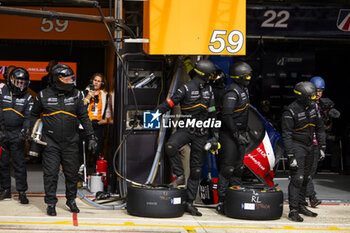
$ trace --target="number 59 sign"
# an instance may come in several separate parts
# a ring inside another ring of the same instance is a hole
[[[225,50],[230,53],[233,54],[237,53],[242,49],[244,42],[244,37],[243,33],[237,30],[230,31],[227,35],[227,31],[223,30],[214,30],[210,40],[209,50],[213,53],[221,53]]]
[[[51,40],[102,40],[107,41],[109,38],[104,25],[102,24],[81,22],[44,18],[36,18],[11,15],[0,15],[0,38],[5,39],[28,39]],[[58,7],[49,7],[47,10],[51,11],[87,15],[100,15],[95,9],[89,8],[80,8]],[[26,7],[26,9],[43,10],[39,7]],[[108,13],[108,9],[104,8],[102,10],[106,16]],[[12,30],[17,28],[21,30]]]
[[[144,6],[143,37],[149,39],[149,43],[144,45],[144,50],[148,53],[153,55],[160,54],[183,55],[187,54],[192,55],[245,55],[246,51],[245,47],[246,43],[245,37],[246,33],[246,0],[156,0],[154,1],[145,1]]]

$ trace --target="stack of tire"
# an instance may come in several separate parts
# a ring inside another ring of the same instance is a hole
[[[278,219],[282,216],[283,208],[283,193],[281,190],[274,188],[253,188],[237,186],[233,186],[228,189],[226,193],[225,201],[224,206],[225,215],[229,217],[241,219],[256,220],[271,220]]]
[[[167,218],[180,217],[184,214],[185,210],[186,196],[186,192],[184,188],[170,188],[165,186],[145,187],[132,185],[128,187],[127,202],[127,212],[131,215],[143,217],[162,218]]]

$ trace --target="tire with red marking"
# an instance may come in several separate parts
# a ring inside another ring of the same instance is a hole
[[[241,219],[258,220],[271,220],[278,219],[282,216],[283,210],[283,193],[281,190],[273,188],[272,189],[252,188],[246,188],[238,186],[234,186],[236,187],[231,187],[227,190],[225,199],[224,206],[225,215],[229,217]]]
[[[131,215],[144,217],[163,218],[167,218],[180,217],[184,214],[185,210],[186,197],[186,193],[185,189],[181,188],[155,187],[144,187],[132,185],[128,187],[128,191],[126,203],[127,205],[127,212]]]

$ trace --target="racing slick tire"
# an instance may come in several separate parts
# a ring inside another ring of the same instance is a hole
[[[144,217],[163,218],[167,218],[180,217],[184,214],[185,210],[186,196],[186,190],[182,188],[171,188],[163,186],[149,187],[144,187],[132,185],[128,187],[127,201],[126,199],[127,208],[127,212],[131,215]]]
[[[282,216],[283,210],[283,193],[281,190],[274,188],[265,189],[261,188],[249,188],[238,186],[234,186],[227,189],[224,206],[225,215],[229,217],[240,219],[257,220],[271,220],[278,219]]]

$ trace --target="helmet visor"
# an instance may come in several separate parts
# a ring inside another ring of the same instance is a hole
[[[61,76],[60,75],[59,79],[62,83],[67,84],[75,84],[75,75],[71,75],[69,76],[65,76],[67,77]]]
[[[311,100],[316,100],[316,95],[312,95],[312,96],[307,97]]]
[[[194,67],[194,71],[200,75],[201,76],[208,78],[210,80],[212,80],[214,77],[214,73],[205,73],[195,68]]]
[[[251,76],[249,73],[248,75],[242,76],[242,79],[250,81],[251,80]]]
[[[13,85],[21,90],[23,90],[28,87],[30,82],[29,80],[17,79],[13,77],[11,77],[11,80],[10,78],[12,85]]]
[[[251,79],[251,72],[241,75],[237,76],[231,76],[233,75],[229,76],[233,79],[240,79],[250,81]]]

